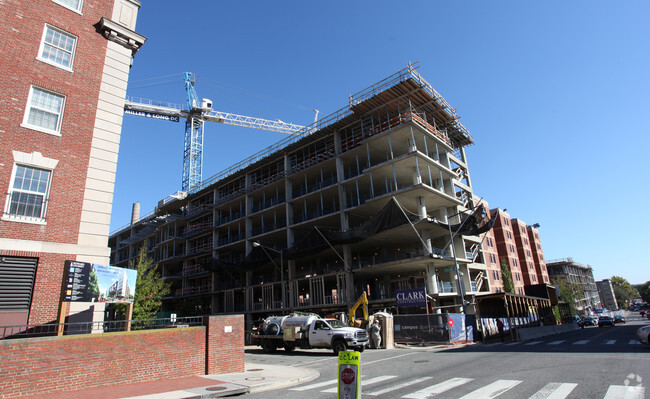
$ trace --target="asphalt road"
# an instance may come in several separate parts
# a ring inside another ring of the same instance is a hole
[[[422,399],[431,397],[442,398],[587,398],[645,398],[650,392],[646,387],[650,382],[650,347],[638,343],[635,329],[650,322],[635,315],[625,324],[618,324],[614,327],[591,327],[564,334],[527,342],[498,342],[486,344],[477,344],[446,350],[426,348],[382,350],[367,350],[361,354],[361,373],[362,397],[367,398],[401,398]],[[337,393],[338,359],[329,350],[297,350],[291,354],[280,350],[273,354],[265,354],[260,350],[247,350],[246,361],[258,364],[279,364],[317,369],[321,376],[316,380],[280,390],[247,395],[251,398],[268,398],[274,396],[285,398],[335,398]]]

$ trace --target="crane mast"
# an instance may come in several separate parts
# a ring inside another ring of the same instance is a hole
[[[132,97],[125,100],[125,113],[157,119],[163,119],[177,122],[181,118],[185,118],[185,127],[183,160],[182,191],[191,192],[200,187],[202,181],[204,121],[209,121],[245,127],[294,135],[304,136],[309,133],[304,126],[283,122],[279,120],[274,121],[212,110],[212,101],[208,99],[199,99],[195,87],[195,78],[193,73],[187,71],[184,75],[185,80],[186,102],[186,107],[175,104],[170,104]]]

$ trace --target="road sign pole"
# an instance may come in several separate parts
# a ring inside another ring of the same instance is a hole
[[[338,390],[337,399],[361,399],[361,375],[360,352],[356,351],[339,351],[338,372]]]

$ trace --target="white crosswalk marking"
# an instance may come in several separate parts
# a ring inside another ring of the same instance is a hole
[[[606,345],[610,345],[615,344],[616,340],[609,340],[605,342]]]
[[[289,390],[296,391],[303,391],[312,389],[319,388],[333,384],[337,384],[338,381],[335,379],[331,380],[330,380],[323,382],[313,384],[302,386],[296,388],[292,388]]]
[[[400,384],[390,386],[381,390],[370,392],[363,392],[363,396],[377,396],[381,395],[397,390],[423,382],[434,377],[424,377],[419,379],[410,380]]]
[[[439,394],[467,383],[474,379],[462,378],[453,378],[443,382],[429,387],[410,394],[402,397],[404,399],[426,399],[433,395]]]
[[[608,390],[604,398],[605,399],[643,399],[645,394],[645,388],[638,386],[627,386],[611,385]]]
[[[531,341],[533,342],[529,342],[524,345],[530,346],[539,344],[543,342],[544,341]]]
[[[452,390],[473,381],[473,378],[453,378],[405,395],[400,398],[404,399],[427,399]],[[519,380],[498,380],[472,391],[459,399],[491,399],[499,396],[523,382]],[[551,382],[532,395],[529,399],[566,399],[578,385],[577,383],[567,383]],[[639,386],[610,385],[603,399],[645,399],[645,387]],[[427,376],[388,385],[381,389],[362,393],[365,397],[382,396],[398,390],[403,390],[432,379],[433,377]],[[332,386],[319,392],[326,393],[336,393],[338,389],[338,381],[335,379],[322,382],[288,389],[294,391],[304,391]],[[394,375],[383,375],[365,380],[361,375],[361,382],[363,387],[398,378]]]
[[[641,343],[637,340],[630,340],[629,343],[631,345],[638,345],[636,344],[640,345]]]
[[[585,345],[591,341],[589,340],[581,340],[574,342],[573,345]]]
[[[509,346],[518,345],[522,343],[520,342],[515,342],[517,341],[513,342],[512,342],[505,344],[505,346]]]
[[[553,341],[548,343],[547,345],[558,345],[566,341],[564,340],[556,340],[558,341]]]
[[[493,383],[481,388],[474,391],[464,396],[459,399],[487,399],[494,398],[498,396],[512,388],[517,385],[523,381],[517,380],[498,380]]]
[[[381,376],[365,380],[366,379],[361,378],[361,383],[363,387],[391,379],[398,377],[393,375],[388,375],[386,376]],[[320,392],[327,393],[337,393],[338,389],[338,383],[337,381],[337,386],[333,388],[327,389]]]
[[[567,397],[577,385],[576,383],[555,383],[553,382],[548,384],[528,399],[563,399]]]

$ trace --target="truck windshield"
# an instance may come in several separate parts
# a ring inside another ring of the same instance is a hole
[[[338,328],[347,327],[347,326],[337,319],[328,319],[327,322],[334,328]]]

